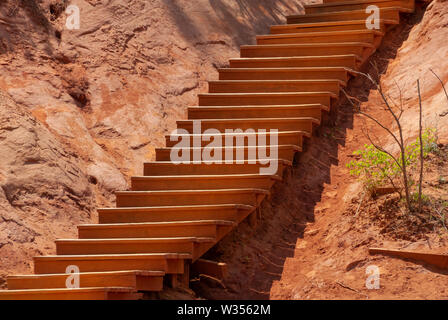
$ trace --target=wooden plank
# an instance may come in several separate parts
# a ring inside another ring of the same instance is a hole
[[[410,259],[424,262],[442,269],[448,269],[448,255],[439,254],[431,253],[426,253],[414,251],[406,251],[390,249],[378,248],[370,248],[368,252],[372,255],[378,254],[406,259]]]
[[[226,263],[216,262],[204,259],[198,259],[191,267],[191,271],[192,275],[196,276],[202,274],[204,274],[222,280],[227,276],[227,265]]]

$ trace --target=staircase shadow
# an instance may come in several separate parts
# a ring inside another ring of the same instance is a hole
[[[228,263],[229,274],[225,282],[226,288],[211,287],[210,284],[196,284],[193,288],[199,296],[208,299],[243,299],[264,300],[269,299],[271,287],[274,281],[280,280],[286,259],[294,257],[297,241],[303,237],[307,224],[315,221],[315,208],[317,203],[321,201],[324,185],[331,183],[331,167],[339,165],[338,156],[339,147],[345,145],[346,134],[347,130],[352,128],[354,115],[352,108],[349,104],[342,104],[333,120],[334,126],[327,126],[317,129],[315,135],[306,141],[304,151],[296,157],[293,168],[288,169],[285,173],[283,183],[276,184],[272,191],[272,199],[264,201],[261,208],[262,216],[261,220],[255,229],[244,222],[206,254],[204,258]]]
[[[257,228],[252,228],[245,221],[206,254],[204,258],[227,263],[229,269],[224,288],[207,283],[195,282],[193,288],[199,296],[208,299],[244,299],[265,300],[270,298],[270,290],[274,282],[281,279],[286,259],[294,257],[297,242],[303,239],[306,225],[315,221],[316,215],[316,205],[321,201],[325,184],[332,184],[331,173],[331,166],[345,165],[338,160],[339,148],[345,146],[348,130],[353,129],[355,113],[351,105],[342,97],[337,110],[327,121],[330,125],[320,127],[314,136],[307,141],[303,152],[296,157],[293,169],[289,169],[285,174],[283,183],[278,183],[272,191],[272,201],[264,201],[262,208],[262,218]],[[389,63],[396,57],[398,49],[409,36],[412,26],[422,20],[424,9],[418,9],[414,15],[403,15],[403,23],[398,26],[385,36],[383,43],[370,60],[376,64],[381,71],[379,77],[387,71]],[[373,87],[361,76],[350,81],[346,91],[366,102]],[[375,68],[367,65],[362,72],[373,73]]]

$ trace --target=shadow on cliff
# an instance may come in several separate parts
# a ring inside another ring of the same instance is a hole
[[[284,15],[285,9],[290,12],[303,12],[303,7],[299,0],[292,6],[291,1],[281,0],[276,1],[266,0],[259,0],[255,1],[249,0],[236,0],[235,2],[239,9],[229,8],[228,1],[220,0],[208,0],[210,5],[217,17],[206,16],[207,26],[194,21],[190,18],[186,6],[181,5],[181,1],[177,0],[172,0],[164,3],[174,21],[176,23],[181,34],[187,41],[192,42],[203,41],[201,32],[205,27],[209,30],[220,30],[225,29],[229,35],[233,37],[234,45],[239,46],[245,44],[249,44],[254,41],[253,34],[263,34],[268,33],[271,25],[284,23],[285,19]],[[235,11],[241,11],[242,19],[234,15]]]

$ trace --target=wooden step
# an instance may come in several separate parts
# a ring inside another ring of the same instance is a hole
[[[244,163],[251,159],[254,162],[263,160],[263,162],[268,161],[272,166],[276,166],[279,164],[271,163],[273,159],[279,159],[289,161],[293,161],[295,153],[303,151],[301,147],[296,145],[267,145],[263,146],[226,147],[213,148],[213,150],[206,150],[206,148],[191,148],[184,150],[173,148],[166,148],[156,149],[156,161],[173,161],[173,153],[177,156],[181,157],[178,163],[188,162],[194,161],[203,164],[204,166],[210,163]],[[216,156],[220,153],[219,160],[215,160],[207,157],[212,151]],[[200,157],[197,161],[194,160],[195,154]],[[184,156],[183,151],[188,154]],[[276,152],[275,156],[272,152]]]
[[[214,106],[188,107],[188,117],[190,120],[201,119],[230,119],[234,118],[238,119],[253,118],[292,118],[309,117],[321,120],[323,111],[331,111],[328,106],[321,104],[306,104],[304,105],[287,105],[265,106]]]
[[[136,191],[178,190],[202,190],[223,189],[254,188],[258,188],[268,190],[274,185],[276,181],[282,181],[281,177],[274,175],[270,176],[257,174],[238,174],[236,175],[208,175],[186,176],[156,176],[150,177],[146,176],[138,177],[131,177],[131,190]]]
[[[302,23],[282,25],[277,25],[271,26],[270,31],[271,34],[286,34],[291,33],[295,34],[300,33],[326,32],[337,31],[369,30],[366,25],[366,19],[360,20],[346,20],[340,21],[320,22]],[[400,22],[395,20],[380,19],[379,23],[380,27],[378,31],[385,33],[388,28],[395,26]]]
[[[308,56],[342,55],[353,54],[364,58],[366,50],[374,48],[373,44],[362,42],[343,42],[341,43],[321,43],[299,44],[283,44],[261,45],[249,45],[241,46],[241,58],[279,57]]]
[[[119,208],[114,208],[98,209],[99,219],[99,224],[112,224],[135,223],[163,223],[174,222],[214,220],[221,220],[237,222],[244,218],[249,214],[255,210],[255,206],[233,204],[227,205],[201,205],[179,206],[149,207]]]
[[[339,95],[340,87],[346,85],[345,81],[335,80],[322,79],[318,80],[232,80],[210,81],[209,84],[209,93],[260,93],[289,92],[319,92],[317,91],[331,92],[336,95]]]
[[[334,2],[329,2],[321,4],[317,4],[305,5],[305,13],[308,14],[348,11],[359,10],[365,10],[369,6],[374,5],[380,8],[388,8],[395,7],[399,8],[404,12],[414,12],[415,8],[415,0],[367,0],[347,1],[343,1],[339,0]]]
[[[71,289],[46,289],[24,290],[6,290],[0,291],[0,300],[139,300],[143,297],[141,293],[137,293],[133,288],[123,288],[119,287],[115,288],[110,287],[106,288],[93,288]]]
[[[218,228],[232,228],[236,225],[234,221],[220,220],[199,220],[197,221],[183,221],[163,222],[141,223],[109,224],[100,224],[82,225],[78,226],[78,234],[80,239],[105,239],[128,238],[157,238],[180,237],[199,237],[218,238]]]
[[[219,93],[199,94],[199,106],[234,106],[257,105],[284,105],[307,104],[321,104],[331,108],[331,101],[337,101],[338,97],[335,93],[322,91],[320,92],[290,92],[278,93],[280,92],[272,93]]]
[[[351,2],[349,3],[360,1],[358,0],[322,0],[321,4],[322,3],[325,4],[325,3],[329,4],[330,3],[334,3],[347,2]],[[376,0],[372,0],[374,1]]]
[[[339,80],[345,83],[349,80],[349,69],[342,67],[306,67],[294,68],[231,68],[219,69],[219,76],[220,80]]]
[[[257,44],[260,45],[287,44],[316,43],[337,43],[352,42],[375,43],[376,39],[383,37],[384,33],[376,30],[367,30],[332,31],[322,32],[298,33],[291,33],[279,34],[263,35],[257,36]]]
[[[137,291],[159,291],[163,290],[163,278],[165,273],[161,271],[118,271],[114,272],[84,273],[79,274],[80,283],[80,288],[111,287],[125,287],[132,288]],[[7,278],[8,289],[12,290],[39,289],[61,289],[66,288],[66,284],[69,274],[50,274],[48,275],[23,275],[11,276]]]
[[[340,3],[342,2],[353,3],[359,2],[361,0],[322,0],[322,2],[323,4]],[[378,1],[380,2],[384,0],[369,0],[373,2]],[[415,0],[418,1],[427,1],[425,0]]]
[[[215,238],[202,238],[190,237],[174,238],[144,238],[104,239],[62,239],[56,240],[57,255],[86,255],[109,254],[148,254],[170,252],[188,254],[195,260],[199,257],[196,251],[200,249],[200,246],[206,245],[209,248],[215,244]]]
[[[130,207],[173,206],[208,205],[231,204],[240,204],[254,206],[259,205],[264,198],[269,195],[268,191],[261,189],[250,188],[248,189],[232,189],[210,190],[193,190],[147,191],[125,191],[116,193],[117,208]]]
[[[162,271],[168,274],[184,274],[184,261],[192,258],[190,254],[168,253],[154,253],[152,254],[133,254],[99,255],[84,255],[62,256],[42,256],[34,258],[34,274],[60,274],[65,273],[68,266],[77,266],[81,273],[112,271],[143,270],[146,271]]]
[[[367,13],[366,10],[352,10],[350,11],[332,12],[301,15],[292,15],[287,17],[287,23],[290,24],[306,23],[321,22],[332,22],[336,21],[339,22],[347,20],[349,21],[358,20],[362,20],[366,21],[369,16],[371,16],[371,13]],[[395,7],[391,8],[380,8],[380,18],[386,20],[393,20],[398,23],[400,18],[399,13],[407,10]],[[407,11],[412,13],[412,10]]]
[[[350,55],[315,56],[289,57],[254,58],[240,58],[230,59],[230,68],[289,68],[312,67],[345,67],[356,71],[361,61],[361,57],[352,54]]]
[[[274,133],[268,132],[264,133],[258,132],[252,132],[245,132],[228,134],[224,133],[208,134],[186,134],[167,136],[166,139],[166,144],[167,148],[171,148],[177,145],[180,141],[188,143],[192,146],[196,144],[202,147],[206,147],[210,145],[211,141],[215,143],[221,142],[222,147],[226,145],[226,143],[233,140],[232,145],[243,145],[247,146],[257,144],[253,141],[260,141],[261,137],[266,138],[266,145],[270,145]],[[311,135],[309,133],[302,131],[282,131],[275,133],[277,136],[277,145],[296,145],[302,148],[303,142],[303,137]],[[222,114],[214,114],[217,116],[224,118]],[[212,110],[218,107],[208,107]],[[207,118],[209,116],[205,116],[201,118],[203,119]],[[216,172],[216,174],[220,174],[220,172]],[[205,109],[204,113],[208,111]],[[227,108],[233,108],[232,106]],[[191,117],[195,119],[195,116]],[[224,119],[228,119],[228,116]],[[241,172],[235,172],[236,174]],[[269,165],[267,164],[263,166]]]
[[[261,164],[260,162],[252,163],[247,162],[240,164],[232,163],[234,164],[209,164],[205,166],[201,164],[190,163],[186,164],[175,164],[171,162],[165,162],[160,161],[156,162],[150,162],[144,163],[144,176],[183,175],[196,175],[235,174],[253,174],[260,173],[260,168],[269,166],[269,164]],[[276,174],[282,176],[285,168],[292,166],[291,162],[283,160],[275,159],[276,162],[278,162],[279,168]],[[304,136],[304,132],[296,131],[298,132],[293,132],[295,139],[300,139]]]
[[[325,3],[329,4],[334,3],[332,4],[337,3],[343,2],[352,3],[356,3],[365,0],[324,0],[322,1],[325,5]],[[431,0],[417,0],[415,1],[425,3],[431,2]],[[381,2],[386,0],[368,0],[374,4],[376,3],[374,2]]]
[[[257,131],[264,129],[268,131],[270,130],[287,131],[295,131],[295,130],[308,132],[307,133],[312,135],[313,129],[313,125],[320,125],[319,119],[307,117],[300,117],[298,118],[272,118],[228,119],[215,119],[193,120],[181,120],[177,121],[178,128],[185,130],[190,133],[193,133],[194,121],[200,121],[201,129],[201,133],[203,133],[207,130],[212,129],[216,129],[221,132],[226,132],[226,130],[235,130],[239,129],[244,131],[251,130]],[[166,161],[161,159],[159,160]]]

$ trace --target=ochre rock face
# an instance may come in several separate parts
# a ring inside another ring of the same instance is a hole
[[[0,196],[0,241],[1,271],[2,276],[9,272],[29,272],[32,259],[34,255],[54,249],[50,239],[56,237],[72,235],[75,231],[72,227],[79,223],[90,221],[91,215],[95,207],[95,197],[86,172],[85,167],[81,160],[60,138],[52,133],[30,113],[25,106],[17,104],[6,94],[0,92],[0,155],[0,179],[1,183]]]
[[[447,142],[448,132],[448,115],[445,115],[448,110],[448,101],[440,83],[430,70],[432,69],[442,80],[446,86],[448,79],[448,48],[446,41],[448,34],[447,24],[448,20],[448,7],[446,1],[437,0],[430,3],[425,12],[418,10],[415,15],[408,18],[402,28],[395,30],[395,37],[390,37],[391,40],[384,43],[382,47],[397,51],[396,56],[390,56],[388,68],[382,78],[382,82],[390,95],[397,101],[400,94],[396,84],[400,87],[405,109],[403,116],[405,135],[413,139],[417,136],[418,129],[418,105],[417,80],[420,78],[423,103],[424,126],[437,128],[441,142]],[[401,44],[400,37],[404,40]]]

